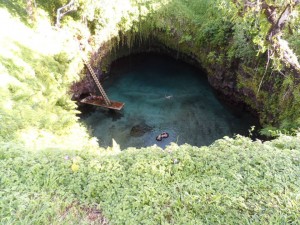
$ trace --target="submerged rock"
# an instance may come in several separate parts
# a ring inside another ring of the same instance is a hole
[[[131,128],[130,135],[134,137],[138,137],[142,136],[147,132],[149,132],[154,128],[144,123],[143,123],[141,124],[136,125]]]

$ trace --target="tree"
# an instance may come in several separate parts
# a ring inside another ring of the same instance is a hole
[[[234,4],[238,7],[239,11],[238,15],[243,17],[245,14],[249,14],[254,17],[265,16],[270,26],[268,30],[265,34],[265,40],[272,54],[269,55],[273,55],[280,60],[285,69],[291,72],[298,81],[296,82],[300,82],[300,65],[297,57],[293,50],[289,46],[287,41],[283,37],[283,31],[287,24],[290,20],[293,13],[296,8],[300,3],[300,0],[283,0],[270,3],[272,1],[264,0],[232,0]]]
[[[76,3],[77,3],[76,0],[69,0],[71,1],[67,4],[57,9],[57,13],[56,24],[57,27],[60,27],[60,21],[63,16],[72,11],[75,11],[77,8],[78,7]]]
[[[35,0],[26,0],[26,9],[27,13],[29,16],[30,21],[31,23],[35,21],[36,20],[35,16],[36,2]]]

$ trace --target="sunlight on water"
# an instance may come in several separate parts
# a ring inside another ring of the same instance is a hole
[[[144,147],[156,144],[159,146],[164,147],[171,142],[182,144],[186,143],[197,146],[207,145],[211,144],[214,140],[227,136],[232,136],[235,134],[243,134],[247,135],[248,131],[255,121],[249,114],[244,112],[234,113],[225,106],[217,99],[207,81],[206,75],[202,72],[184,63],[165,56],[150,55],[146,56],[136,56],[121,60],[113,65],[111,77],[103,83],[109,97],[113,100],[125,102],[125,108],[119,113],[112,113],[104,109],[97,108],[96,110],[82,116],[82,119],[92,131],[92,134],[98,138],[101,146],[110,146],[113,138],[120,144],[122,149],[129,147]],[[165,138],[161,141],[156,141],[156,137],[164,131],[169,133],[169,137]]]

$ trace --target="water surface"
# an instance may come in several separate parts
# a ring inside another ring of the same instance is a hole
[[[214,140],[227,136],[232,136],[235,134],[242,134],[247,135],[250,127],[256,123],[254,118],[248,113],[231,110],[217,99],[212,89],[208,84],[206,75],[199,70],[185,63],[166,56],[150,55],[141,55],[123,59],[113,64],[111,76],[104,82],[104,86],[110,99],[126,103],[124,109],[119,113],[112,113],[105,109],[98,108],[92,112],[83,115],[82,120],[90,129],[93,135],[98,138],[100,146],[111,146],[113,137],[120,144],[122,149],[129,147],[144,147],[156,144],[159,146],[164,147],[171,142],[182,144],[186,143],[197,146],[207,145],[211,144]],[[170,136],[160,142],[156,141],[156,136],[164,131],[168,132]],[[132,130],[134,126],[147,127],[146,132],[141,134],[137,134]]]

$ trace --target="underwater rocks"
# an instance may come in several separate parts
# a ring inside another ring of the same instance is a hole
[[[136,125],[131,128],[130,135],[133,137],[140,137],[144,135],[146,133],[152,131],[153,127],[150,126],[144,123],[143,123]]]

